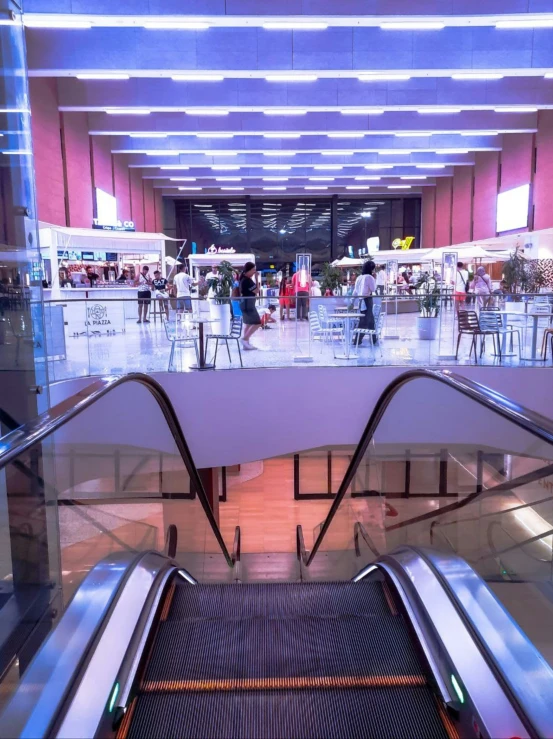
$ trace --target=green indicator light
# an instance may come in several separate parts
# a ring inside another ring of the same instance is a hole
[[[109,705],[108,709],[110,713],[112,712],[119,692],[119,683],[116,683],[113,689],[109,703]]]
[[[464,695],[460,686],[457,680],[454,675],[451,675],[451,682],[456,693],[460,703],[463,704],[464,702]]]

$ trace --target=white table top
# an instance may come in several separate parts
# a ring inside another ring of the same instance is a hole
[[[544,312],[540,311],[541,312],[531,311],[526,312],[515,310],[501,309],[498,311],[490,311],[490,312],[508,315],[517,315],[522,317],[527,316],[538,316],[536,317],[542,316],[547,317],[552,315],[551,311]]]
[[[363,314],[359,312],[351,312],[345,313],[341,312],[343,313],[333,313],[328,316],[331,318],[350,318],[361,317],[365,314]]]
[[[210,323],[215,322],[211,319],[203,318],[191,318],[187,320],[191,323]]]

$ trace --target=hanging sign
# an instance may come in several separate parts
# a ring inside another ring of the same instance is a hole
[[[235,248],[231,247],[216,247],[215,245],[211,245],[206,252],[208,254],[235,254],[236,252]]]
[[[401,250],[408,250],[411,246],[415,239],[415,237],[410,236],[403,239],[394,239],[391,246],[395,249],[401,248]]]

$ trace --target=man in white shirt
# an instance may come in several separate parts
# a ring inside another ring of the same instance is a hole
[[[208,285],[210,285],[208,292],[208,299],[211,299],[215,297],[215,290],[213,286],[210,282],[211,280],[215,280],[219,281],[220,277],[218,272],[218,268],[216,266],[212,266],[211,271],[207,273],[206,278]]]
[[[191,288],[194,283],[191,277],[185,271],[184,265],[180,264],[177,268],[177,273],[174,278],[173,283],[175,285],[177,292],[177,312],[182,313],[183,311],[190,312],[192,311],[192,303],[190,298],[191,294]]]
[[[379,295],[384,295],[385,291],[386,283],[386,265],[381,265],[378,269],[376,276],[376,293]]]
[[[457,267],[455,285],[455,301],[457,305],[457,309],[466,299],[466,288],[469,283],[469,273],[465,268],[463,262],[457,262]]]

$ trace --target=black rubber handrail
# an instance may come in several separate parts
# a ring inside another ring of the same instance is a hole
[[[196,491],[207,518],[228,565],[232,567],[234,563],[228,551],[214,516],[199,475],[193,461],[181,427],[170,399],[161,385],[151,377],[142,373],[132,373],[122,376],[111,376],[98,379],[81,390],[31,421],[10,432],[1,439],[0,458],[0,470],[16,460],[28,450],[48,437],[116,388],[121,385],[129,383],[137,383],[145,387],[155,399],[168,425],[180,455],[190,477],[191,485]]]
[[[352,481],[385,412],[398,391],[405,385],[417,379],[430,379],[441,383],[471,399],[531,434],[553,446],[553,421],[514,402],[505,396],[487,387],[446,370],[442,371],[423,369],[414,369],[401,374],[390,383],[381,394],[370,417],[357,448],[354,453],[336,496],[306,563],[309,566],[317,552]]]

